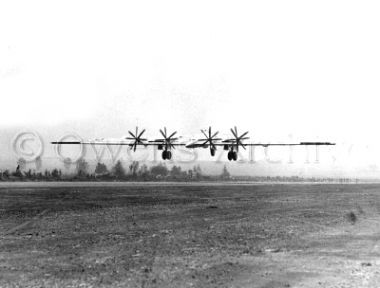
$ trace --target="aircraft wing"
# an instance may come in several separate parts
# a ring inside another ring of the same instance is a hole
[[[127,145],[131,146],[135,143],[132,141],[126,141],[120,140],[122,141],[113,140],[109,141],[105,140],[96,140],[92,141],[57,141],[51,142],[51,144],[62,145],[60,144],[67,145],[123,145]],[[244,143],[243,146],[260,146],[264,147],[273,146],[300,146],[323,145],[335,145],[335,143],[327,142],[300,142],[298,143]],[[200,148],[204,147],[209,144],[204,144],[199,142],[197,143],[193,143],[189,145],[185,143],[171,143],[171,145],[176,146],[186,146],[190,148]],[[134,145],[142,146],[153,146],[162,145],[165,143],[159,140],[156,140],[143,143],[137,143]],[[216,146],[232,145],[236,145],[236,142],[228,139],[221,142],[215,143],[212,144]]]
[[[260,146],[264,147],[273,146],[301,146],[322,145],[335,145],[335,143],[327,142],[300,142],[298,143],[246,143],[240,144],[238,145],[251,146]],[[219,142],[214,143],[213,141],[213,146],[226,146],[224,145],[233,146],[237,146],[236,141],[233,140],[235,139],[230,139]],[[209,146],[211,144],[204,144],[204,142],[201,142],[197,141],[190,144],[186,145],[186,147],[191,148],[204,148]]]
[[[50,143],[52,144],[61,145],[124,145],[133,146],[135,142],[131,141],[54,141]],[[141,146],[153,146],[162,145],[163,143],[164,142],[160,142],[152,141],[153,142],[141,143],[137,143],[134,145]],[[177,146],[184,146],[187,144],[183,143],[173,143],[170,145]]]
[[[265,147],[272,146],[301,146],[320,145],[335,145],[335,143],[327,142],[301,142],[297,143],[245,143],[242,145],[247,146],[261,146]],[[236,145],[236,142],[227,140],[226,140],[221,143],[216,143],[213,145],[217,146],[232,145]]]

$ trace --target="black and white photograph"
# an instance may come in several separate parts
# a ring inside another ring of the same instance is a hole
[[[0,5],[0,287],[22,287],[219,288],[298,288],[353,288],[380,287],[380,113],[380,1],[309,0],[231,1],[220,0],[186,1],[163,0],[121,1],[88,0],[46,1],[1,0]]]

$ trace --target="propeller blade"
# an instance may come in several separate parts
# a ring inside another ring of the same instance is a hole
[[[139,134],[137,138],[140,138],[146,130],[144,128],[140,134]]]
[[[159,130],[161,134],[164,138],[165,139],[166,139],[166,135],[165,134],[162,130],[161,128],[160,130]]]
[[[238,137],[234,130],[231,128],[230,130],[235,138],[239,138]],[[236,127],[235,126],[235,128],[236,128]]]
[[[177,131],[173,132],[168,138],[169,139],[173,137],[177,132]]]
[[[134,140],[136,138],[134,134],[130,131],[127,132],[133,137]]]
[[[210,138],[213,138],[219,134],[219,131],[218,131],[214,133]]]
[[[206,138],[208,138],[207,133],[206,135],[205,131],[201,130],[201,131]]]
[[[245,132],[244,134],[240,135],[239,139],[240,138],[241,139],[249,133],[249,131]]]

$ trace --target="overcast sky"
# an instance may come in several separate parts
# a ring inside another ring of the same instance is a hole
[[[380,2],[374,1],[136,1],[12,1],[0,2],[0,126],[5,127],[29,125],[56,126],[75,122],[82,129],[96,129],[99,137],[110,136],[107,132],[111,128],[115,137],[122,136],[137,124],[154,131],[164,125],[180,130],[182,134],[195,132],[210,125],[227,132],[232,125],[251,130],[251,136],[262,138],[277,134],[279,139],[290,133],[309,139],[327,140],[356,139],[380,140],[376,129],[380,119],[378,100],[380,93]]]

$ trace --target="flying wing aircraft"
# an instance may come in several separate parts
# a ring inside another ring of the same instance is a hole
[[[186,143],[182,142],[182,137],[176,136],[177,131],[170,134],[168,133],[166,128],[158,130],[163,138],[151,140],[142,137],[146,130],[144,128],[139,134],[138,127],[136,127],[135,133],[128,131],[129,135],[120,139],[113,140],[109,139],[97,139],[90,141],[59,141],[51,142],[51,144],[62,145],[60,144],[93,145],[128,145],[132,151],[136,151],[137,146],[157,146],[158,150],[162,150],[162,160],[170,160],[172,157],[172,150],[179,146],[191,149],[200,148],[209,148],[211,156],[215,156],[215,154],[217,147],[221,147],[228,152],[227,156],[229,161],[236,161],[238,157],[239,146],[246,150],[246,146],[260,146],[264,147],[275,146],[288,146],[335,145],[335,143],[327,142],[310,142],[288,143],[243,143],[243,141],[248,140],[248,131],[240,135],[238,133],[236,126],[230,129],[233,137],[226,139],[218,138],[219,131],[212,133],[211,127],[209,127],[208,131],[201,130],[201,131],[205,138],[197,139],[191,139]]]

